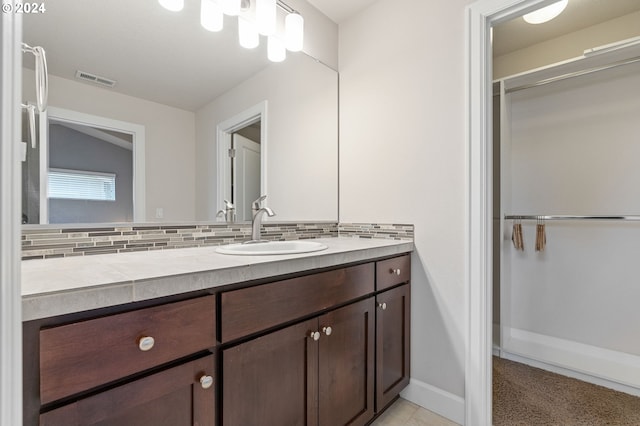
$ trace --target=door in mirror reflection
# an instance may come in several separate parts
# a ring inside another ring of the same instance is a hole
[[[245,128],[233,134],[232,139],[232,151],[234,154],[231,159],[232,162],[231,167],[232,173],[231,184],[232,202],[235,206],[236,210],[237,220],[242,221],[252,221],[252,202],[260,197],[260,168],[261,158],[260,129],[258,121],[257,126],[257,132],[247,132]],[[251,139],[242,134],[250,135]]]

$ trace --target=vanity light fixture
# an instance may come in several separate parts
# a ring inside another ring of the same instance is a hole
[[[252,49],[258,46],[260,42],[260,35],[265,35],[268,39],[267,53],[270,61],[280,62],[286,59],[286,50],[297,52],[303,50],[304,40],[304,18],[295,10],[281,0],[201,0],[201,7],[200,22],[205,29],[216,32],[222,30],[224,21],[224,15],[237,16],[238,21],[239,43],[243,48]],[[171,11],[181,11],[184,6],[184,0],[158,0],[161,5]],[[278,30],[277,19],[277,7],[285,11],[286,15],[284,21],[284,33],[280,34]]]
[[[291,12],[285,18],[285,36],[287,49],[294,52],[301,51],[303,46],[304,19],[298,12]]]
[[[562,13],[568,4],[568,0],[561,0],[548,6],[542,8],[530,13],[523,16],[523,18],[527,23],[534,24],[539,24],[547,22],[553,19]]]
[[[182,10],[184,6],[184,0],[159,0],[160,5],[161,5],[166,9],[170,11],[177,12]]]
[[[241,10],[241,0],[219,0],[221,3],[224,14],[231,16],[236,16],[240,14]]]
[[[283,62],[286,58],[286,50],[284,42],[279,37],[275,36],[268,36],[268,42],[267,51],[268,59],[273,62]]]
[[[256,20],[258,31],[261,35],[270,36],[276,34],[276,10],[277,0],[256,0]]]
[[[260,41],[260,36],[254,24],[247,19],[241,16],[238,19],[239,42],[241,46],[248,49],[252,49],[258,46]]]
[[[209,31],[216,32],[223,30],[223,24],[224,16],[222,7],[214,0],[201,0],[201,12],[200,17],[202,26]]]

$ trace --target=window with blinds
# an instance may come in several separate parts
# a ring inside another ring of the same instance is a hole
[[[90,200],[97,201],[115,201],[115,183],[116,175],[112,173],[107,173],[77,170],[61,169],[55,169],[51,168],[48,174],[48,197],[58,199]]]

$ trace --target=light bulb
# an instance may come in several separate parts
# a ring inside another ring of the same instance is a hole
[[[276,30],[276,0],[261,0],[256,2],[256,16],[258,32],[263,35],[269,36],[275,34]]]
[[[568,0],[561,0],[548,6],[542,8],[530,13],[523,16],[523,18],[527,23],[534,24],[539,24],[547,22],[553,19],[559,15],[566,7],[568,3]]]
[[[260,37],[254,24],[248,20],[242,17],[238,17],[239,42],[242,47],[249,49],[253,49],[259,45]]]
[[[222,4],[222,9],[223,13],[232,16],[238,16],[241,10],[241,0],[221,0]]]
[[[278,38],[274,36],[268,36],[268,42],[267,55],[269,60],[273,62],[283,62],[286,58],[286,49],[284,43]]]
[[[184,5],[184,0],[159,0],[159,4],[165,8],[166,9],[175,12],[181,11],[183,9]]]
[[[303,50],[304,32],[304,19],[298,12],[288,14],[285,18],[285,28],[286,48],[291,51],[295,52]]]
[[[209,31],[217,32],[222,30],[224,18],[222,10],[219,4],[214,0],[201,0],[201,10],[200,21],[202,26]]]

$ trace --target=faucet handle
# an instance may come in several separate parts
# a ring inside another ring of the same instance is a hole
[[[252,203],[252,208],[254,211],[254,212],[258,210],[262,207],[262,203],[267,197],[267,195],[262,195]]]
[[[233,209],[234,207],[234,205],[232,203],[225,199],[224,201],[225,207],[225,209]]]

